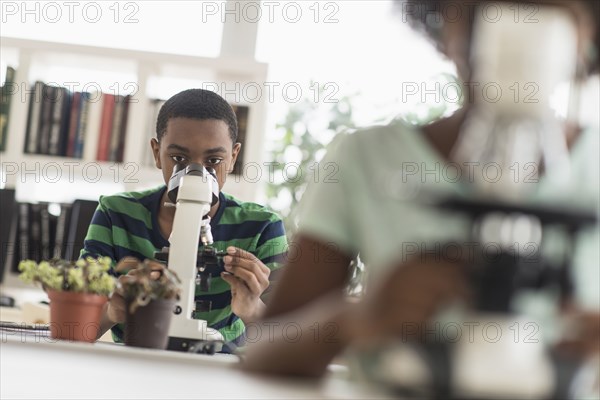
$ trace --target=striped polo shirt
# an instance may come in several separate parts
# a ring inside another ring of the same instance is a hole
[[[163,186],[140,192],[130,192],[100,197],[98,206],[92,219],[80,256],[109,256],[113,261],[113,266],[123,257],[132,256],[142,260],[153,257],[154,252],[170,245],[161,234],[157,218],[161,199],[167,186]],[[222,252],[229,246],[234,246],[251,252],[272,270],[269,280],[273,281],[276,274],[272,272],[280,268],[287,249],[287,242],[282,221],[277,215],[263,206],[248,202],[242,202],[231,196],[220,192],[219,197],[220,202],[217,212],[211,220],[211,226],[214,242],[213,247]],[[212,275],[209,292],[202,292],[199,286],[196,287],[195,301],[212,301],[211,311],[206,312],[196,312],[194,318],[206,320],[209,327],[216,329],[222,334],[225,340],[238,346],[243,344],[244,322],[231,311],[231,293],[229,284],[220,277],[221,269]],[[119,324],[112,328],[113,339],[117,342],[123,342],[123,325]]]

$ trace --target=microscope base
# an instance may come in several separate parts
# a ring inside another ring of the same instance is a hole
[[[223,342],[219,340],[207,340],[176,337],[169,337],[169,341],[167,346],[167,350],[203,354],[209,354],[211,355],[222,350]]]

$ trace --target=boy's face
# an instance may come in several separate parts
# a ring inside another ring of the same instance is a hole
[[[165,184],[169,180],[176,164],[182,164],[197,163],[215,169],[220,191],[225,183],[227,174],[232,171],[241,147],[240,143],[233,144],[229,132],[228,126],[224,121],[215,119],[199,120],[184,118],[173,118],[168,121],[166,131],[160,143],[153,137],[151,144],[156,165],[162,171]]]

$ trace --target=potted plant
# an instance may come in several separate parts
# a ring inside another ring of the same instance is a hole
[[[40,283],[48,295],[50,302],[50,332],[52,338],[75,341],[95,342],[99,333],[102,309],[115,287],[115,278],[108,273],[111,265],[111,260],[108,256],[96,259],[90,257],[73,262],[57,259],[38,262],[30,260],[21,261],[18,267],[20,272],[20,279],[27,283]]]
[[[120,286],[119,291],[125,300],[126,306],[125,344],[132,346],[163,349],[167,348],[169,328],[174,309],[180,293],[180,280],[175,272],[168,269],[162,264],[152,260],[138,261],[129,259],[118,264],[116,268],[117,272],[125,272],[133,267],[133,271],[120,278]]]

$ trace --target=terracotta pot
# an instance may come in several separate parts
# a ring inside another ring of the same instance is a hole
[[[168,342],[168,336],[171,320],[176,302],[175,299],[151,300],[146,306],[138,306],[133,314],[127,313],[126,317],[125,336],[125,344],[131,346],[161,349],[166,349]],[[127,310],[129,310],[129,302],[127,302]]]
[[[52,338],[66,340],[74,341],[95,342],[100,328],[100,323],[104,304],[108,301],[108,297],[100,295],[87,293],[80,293],[65,291],[56,291],[48,290],[48,296],[50,300],[50,330]]]

